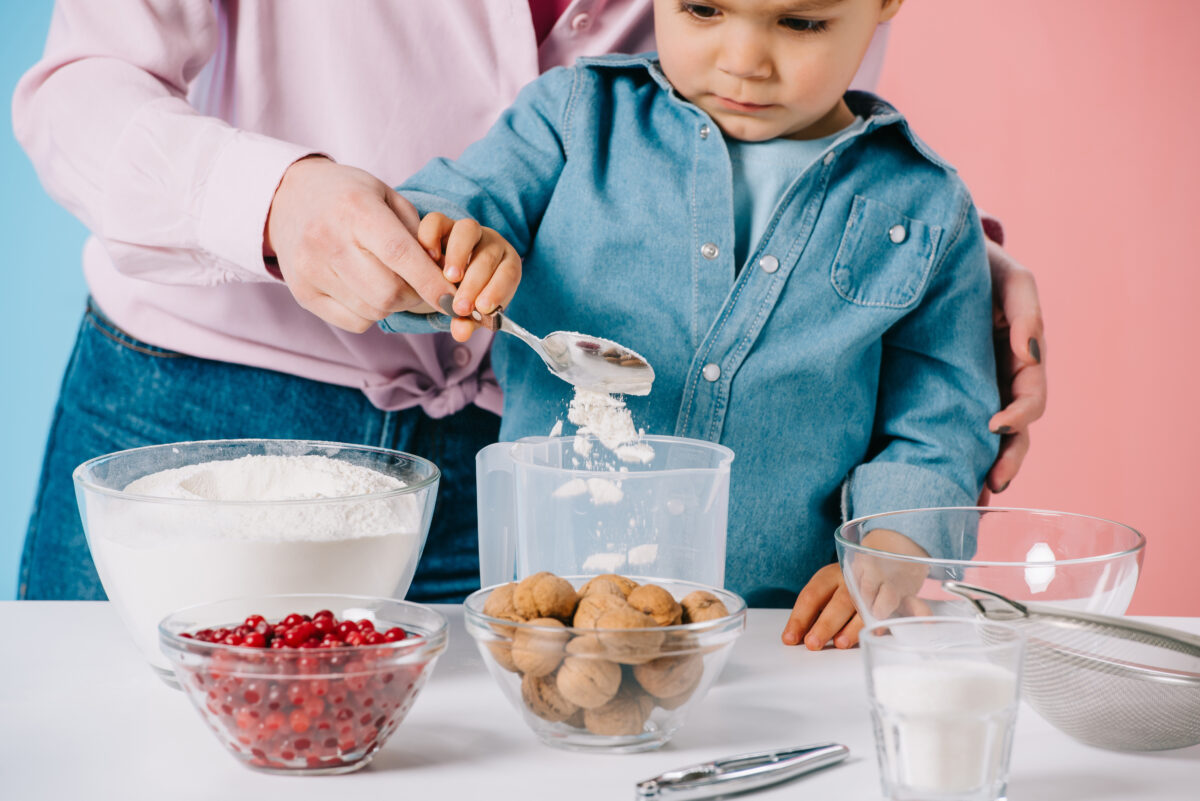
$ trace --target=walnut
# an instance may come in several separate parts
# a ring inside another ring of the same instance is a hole
[[[695,655],[662,657],[634,667],[633,672],[638,684],[656,698],[671,698],[685,694],[690,695],[702,678],[704,667],[702,659]]]
[[[517,612],[513,603],[514,592],[517,586],[516,582],[512,582],[497,587],[488,595],[483,608],[483,614],[492,617],[515,622],[522,622],[525,618]],[[492,623],[490,626],[492,630],[504,637],[511,638],[516,628]]]
[[[496,587],[488,596],[483,608],[483,614],[493,617],[516,622],[520,622],[525,619],[518,614],[513,603],[514,592],[518,586],[516,582],[512,582]]]
[[[565,725],[578,729],[585,729],[586,726],[584,716],[585,711],[583,708],[579,708],[572,716],[565,721]]]
[[[695,623],[713,620],[730,615],[728,610],[722,601],[712,593],[702,590],[696,590],[684,597],[680,603],[683,609],[683,621],[689,623]]]
[[[606,612],[611,610],[630,609],[623,596],[599,593],[585,596],[580,600],[575,613],[573,624],[575,628],[595,628],[597,619]]]
[[[654,698],[656,705],[668,711],[676,709],[681,706],[692,697],[695,689],[694,687],[678,695],[667,698]]]
[[[604,654],[604,647],[596,634],[582,634],[574,637],[567,644],[565,649],[568,654],[576,656],[595,656]]]
[[[613,595],[624,599],[627,595],[617,583],[607,578],[600,577],[589,581],[578,591],[581,599],[590,595],[603,594]]]
[[[580,591],[580,596],[585,596],[591,594],[594,586],[606,581],[615,584],[620,591],[623,597],[627,597],[632,590],[636,588],[639,584],[628,578],[615,574],[603,574],[594,577],[584,584]]]
[[[601,614],[596,620],[595,627],[602,630],[597,634],[609,658],[624,664],[636,664],[654,659],[661,655],[661,648],[666,633],[655,628],[655,619],[625,604],[622,608],[612,609]],[[637,629],[655,629],[646,631],[637,631]],[[602,631],[606,629],[619,631]]]
[[[614,698],[596,709],[584,709],[584,720],[587,730],[593,734],[611,736],[635,735],[642,733],[648,714],[644,702],[633,693],[621,690]]]
[[[576,592],[569,582],[548,572],[543,571],[527,577],[518,583],[513,593],[513,604],[516,612],[526,619],[552,617],[565,621],[570,619],[574,613],[578,599]]]
[[[630,592],[626,600],[632,607],[651,616],[658,626],[668,626],[680,624],[682,618],[682,607],[667,590],[657,585],[651,584],[644,584]]]
[[[562,722],[568,720],[578,711],[579,707],[563,697],[557,689],[554,676],[537,677],[528,675],[523,677],[521,687],[522,699],[529,710],[538,717],[551,722]]]
[[[556,675],[557,688],[563,697],[586,710],[598,707],[606,703],[616,695],[622,680],[622,671],[620,665],[606,660],[584,656],[568,656],[564,660]]]
[[[554,618],[536,618],[529,621],[527,626],[518,627],[512,639],[511,658],[516,669],[528,676],[540,677],[554,672],[563,659],[564,648],[570,635],[562,622]]]
[[[495,662],[503,669],[510,672],[518,672],[518,669],[513,660],[512,653],[512,644],[509,639],[488,641],[485,643]]]

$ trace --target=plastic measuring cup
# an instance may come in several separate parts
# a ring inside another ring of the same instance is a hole
[[[592,438],[589,455],[577,453],[575,436],[530,438],[487,446],[477,456],[480,568],[483,587],[546,570],[561,575],[616,573],[677,579],[723,587],[730,467],[734,454],[729,448],[712,442],[667,436],[642,437],[655,453],[647,463],[623,462]]]

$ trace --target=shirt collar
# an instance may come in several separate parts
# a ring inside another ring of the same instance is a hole
[[[919,155],[938,166],[951,171],[956,170],[917,136],[904,116],[892,105],[878,96],[866,91],[849,90],[844,97],[851,111],[866,121],[865,127],[850,139],[868,135],[877,130],[894,125]],[[700,113],[704,113],[678,95],[662,71],[655,52],[626,55],[618,54],[579,58],[578,64],[588,68],[600,70],[631,69],[636,71],[643,70],[677,102],[684,104]]]

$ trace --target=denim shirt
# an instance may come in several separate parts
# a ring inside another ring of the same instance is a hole
[[[582,59],[572,68],[554,69],[527,86],[486,136],[455,161],[435,159],[399,189],[423,214],[437,210],[452,218],[471,217],[501,233],[523,257],[523,279],[507,313],[538,336],[557,330],[581,331],[617,340],[646,357],[657,373],[650,396],[625,398],[635,422],[647,432],[718,441],[733,449],[726,571],[727,585],[759,605],[788,605],[816,570],[836,559],[832,535],[841,518],[916,507],[973,504],[999,444],[986,423],[999,406],[992,347],[991,290],[983,231],[969,194],[954,170],[919,140],[896,109],[869,93],[849,92],[845,101],[867,124],[838,140],[789,186],[742,270],[735,270],[731,163],[721,131],[703,111],[676,95],[651,54]],[[548,372],[533,351],[511,336],[496,337],[492,364],[505,394],[501,439],[547,434],[565,415],[573,387]],[[395,314],[380,323],[386,331],[429,332],[435,316]]]

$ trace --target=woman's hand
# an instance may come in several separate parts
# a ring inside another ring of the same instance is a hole
[[[1029,426],[1044,414],[1047,399],[1046,346],[1038,294],[1033,274],[1017,262],[998,244],[989,239],[987,247],[993,286],[993,306],[998,378],[1005,407],[991,418],[988,429],[1002,435],[999,454],[987,477],[987,485],[980,502],[986,503],[988,492],[997,493],[1004,491],[1017,473],[1030,446]]]
[[[359,334],[393,312],[435,308],[436,299],[455,290],[413,236],[419,222],[416,210],[394,190],[365,171],[338,164],[322,157],[310,157],[293,163],[285,173],[273,198],[264,233],[264,255],[277,257],[280,274],[299,305],[334,326]]]

